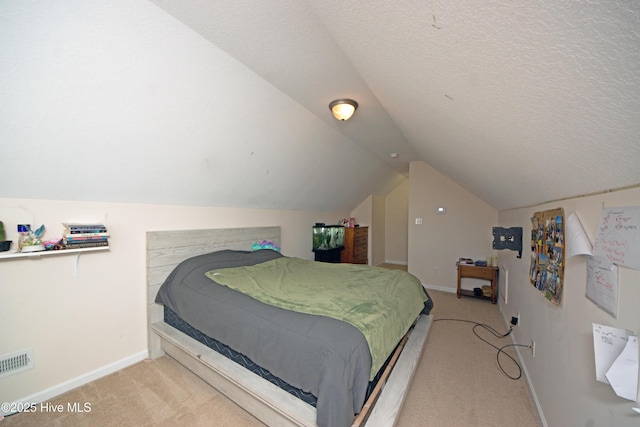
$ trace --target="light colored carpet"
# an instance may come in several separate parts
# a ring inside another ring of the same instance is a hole
[[[397,264],[387,263],[383,263],[376,266],[390,269],[395,269],[400,270],[407,271],[408,268],[407,265]]]
[[[462,319],[487,324],[502,333],[507,331],[497,306],[486,300],[464,297],[459,300],[455,294],[435,291],[429,291],[434,301],[434,321],[426,341],[425,348],[397,425],[401,427],[426,426],[433,427],[475,427],[504,426],[537,427],[541,425],[524,376],[517,380],[511,379],[501,371],[496,358],[498,351],[476,337],[473,332],[473,324],[445,319]],[[476,328],[477,334],[499,348],[512,343],[511,337],[497,338],[483,328]],[[511,377],[518,377],[519,367],[502,354],[500,361],[502,367]],[[504,351],[517,359],[514,349],[510,347]],[[525,347],[520,351],[528,351]]]
[[[217,426],[225,427],[250,426],[264,426],[260,422],[167,355],[153,361],[144,361],[66,393],[50,401],[52,405],[63,404],[64,412],[57,414],[41,412],[16,414],[5,418],[0,424],[1,427],[20,426],[149,426]],[[81,403],[90,402],[90,412],[80,413],[68,413],[66,404]]]
[[[402,427],[428,426],[432,427],[503,426],[536,427],[540,425],[524,379],[512,380],[502,373],[496,361],[497,351],[474,336],[471,323],[439,320],[432,324],[424,351],[397,426]],[[152,361],[144,361],[57,397],[49,402],[54,405],[71,403],[90,404],[91,411],[83,413],[25,413],[9,416],[0,422],[0,427],[25,426],[263,426],[260,422],[168,356]],[[497,306],[487,301],[470,298],[457,299],[455,294],[430,291],[435,304],[433,314],[436,319],[454,318],[486,323],[499,330],[504,331],[504,325]],[[480,331],[481,335],[499,347],[511,343],[510,338],[496,339],[484,331]],[[518,373],[513,364],[502,358],[505,370],[514,376]]]

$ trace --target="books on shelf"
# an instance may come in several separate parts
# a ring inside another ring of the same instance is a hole
[[[70,243],[65,243],[65,247],[68,249],[76,249],[85,248],[102,247],[109,246],[108,240],[103,240],[105,241],[84,242]]]
[[[108,237],[104,236],[90,237],[73,237],[65,235],[63,238],[64,243],[82,243],[89,242],[108,241]]]
[[[104,224],[92,223],[85,224],[79,223],[62,223],[64,228],[62,242],[66,248],[86,248],[93,247],[108,246],[108,240],[110,236],[105,225]]]
[[[63,223],[64,231],[65,234],[75,234],[98,233],[106,233],[107,231],[105,224],[87,224],[67,223]]]
[[[103,240],[109,238],[109,233],[93,233],[71,234],[63,234],[63,238],[70,240],[78,240],[76,241],[85,240]]]
[[[94,233],[64,233],[62,237],[77,238],[100,237],[109,237],[109,233],[107,232],[96,232]]]

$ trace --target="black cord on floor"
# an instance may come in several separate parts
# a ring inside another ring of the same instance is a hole
[[[522,370],[517,360],[503,350],[508,347],[523,347],[530,348],[530,345],[516,344],[508,344],[501,347],[497,347],[483,338],[477,333],[476,328],[482,328],[486,330],[496,337],[499,338],[504,338],[510,335],[513,329],[512,326],[504,335],[497,331],[491,326],[473,321],[461,319],[447,318],[443,318],[441,319],[434,319],[434,322],[441,321],[453,321],[469,323],[474,325],[472,329],[477,338],[489,345],[497,350],[496,358],[498,366],[505,376],[513,380],[519,380],[522,376]],[[511,359],[518,369],[518,375],[516,376],[509,375],[503,368],[500,361],[500,355],[503,354],[510,359]]]

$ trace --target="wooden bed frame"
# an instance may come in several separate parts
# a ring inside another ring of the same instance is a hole
[[[163,322],[163,306],[155,303],[155,298],[162,283],[169,274],[181,261],[194,256],[224,249],[251,250],[253,244],[268,240],[280,245],[280,227],[255,227],[245,228],[161,231],[147,232],[147,254],[148,335],[149,357],[153,359],[168,354],[268,426],[316,426],[316,409],[188,336]],[[413,329],[399,347],[402,351],[394,355],[395,365],[384,372],[372,397],[366,402],[361,413],[353,424],[357,426],[393,426],[397,419],[421,355],[433,316],[420,315]]]

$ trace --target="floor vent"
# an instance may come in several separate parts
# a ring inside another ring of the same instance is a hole
[[[26,370],[34,368],[34,364],[33,349],[31,348],[8,355],[0,356],[0,378],[15,374]]]

